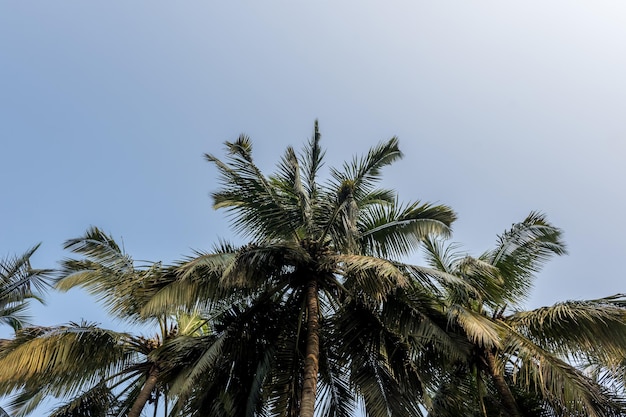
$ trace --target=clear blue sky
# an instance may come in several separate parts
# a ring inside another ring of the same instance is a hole
[[[335,165],[396,134],[406,157],[386,172],[386,186],[398,189],[402,200],[422,199],[451,205],[459,214],[454,239],[475,255],[494,245],[496,235],[533,210],[541,210],[564,231],[571,255],[552,262],[540,275],[528,308],[568,299],[593,298],[626,291],[622,265],[626,256],[625,136],[626,80],[626,3],[619,1],[382,1],[225,1],[217,2],[103,1],[2,1],[0,5],[0,110],[1,178],[0,255],[20,253],[39,241],[44,243],[34,259],[35,267],[53,267],[64,255],[61,244],[95,224],[117,237],[136,259],[172,261],[199,249],[208,249],[220,237],[232,237],[221,214],[212,211],[208,193],[215,188],[216,171],[202,159],[203,152],[222,154],[222,143],[246,132],[254,141],[258,164],[270,172],[286,145],[301,146],[311,134],[314,119],[319,118],[329,165]],[[36,323],[49,325],[84,319],[114,326],[92,300],[78,291],[49,297],[49,306],[33,308]]]

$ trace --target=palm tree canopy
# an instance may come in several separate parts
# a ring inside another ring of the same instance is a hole
[[[161,278],[158,290],[143,307],[143,315],[157,314],[172,306],[210,308],[218,322],[231,324],[215,327],[215,339],[206,339],[205,352],[179,391],[194,397],[201,394],[192,388],[202,382],[207,387],[198,398],[205,412],[226,405],[237,415],[296,415],[309,401],[308,393],[318,391],[317,406],[328,416],[349,416],[361,399],[369,416],[416,415],[422,413],[413,398],[420,393],[423,379],[416,368],[409,367],[412,345],[446,345],[450,353],[456,349],[445,329],[445,321],[430,293],[455,276],[430,269],[406,265],[401,261],[431,235],[448,235],[456,216],[448,206],[417,202],[401,203],[394,191],[380,187],[383,169],[401,158],[397,137],[384,142],[337,168],[330,168],[327,181],[319,181],[324,158],[317,122],[312,137],[300,154],[289,146],[283,155],[274,174],[267,176],[254,164],[251,139],[243,135],[233,142],[227,142],[225,159],[206,153],[206,159],[218,168],[220,188],[212,194],[215,209],[225,209],[234,231],[251,241],[242,247],[224,243],[209,252],[197,252]],[[252,346],[245,354],[233,345],[241,335],[247,335]],[[401,326],[389,317],[400,312],[407,307]],[[242,386],[241,393],[223,389],[228,387]],[[421,332],[413,336],[407,331],[411,326]],[[409,315],[415,316],[415,325],[407,325]],[[251,372],[256,378],[243,377]]]

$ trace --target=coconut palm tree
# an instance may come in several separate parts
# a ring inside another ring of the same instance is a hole
[[[275,175],[265,176],[253,161],[251,140],[243,135],[233,142],[226,142],[227,154],[225,161],[209,153],[205,157],[218,168],[221,188],[212,194],[214,208],[227,211],[234,229],[250,242],[239,247],[225,243],[212,252],[198,253],[179,264],[176,273],[163,278],[161,287],[142,310],[146,314],[154,314],[168,306],[207,307],[229,325],[214,329],[219,336],[194,365],[184,390],[207,412],[226,397],[237,415],[313,416],[316,406],[324,416],[349,416],[361,401],[368,416],[421,415],[417,399],[426,376],[411,364],[413,344],[444,345],[450,352],[458,349],[445,330],[445,321],[430,320],[425,311],[440,315],[433,292],[438,288],[437,281],[449,279],[447,274],[402,263],[403,258],[414,251],[427,236],[447,234],[456,215],[448,207],[417,202],[401,204],[392,190],[378,188],[382,169],[402,157],[396,137],[370,149],[366,155],[330,171],[330,181],[318,182],[324,155],[319,143],[320,135],[316,121],[313,137],[300,155],[288,146]],[[252,347],[243,351],[232,348],[240,336]],[[410,330],[421,332],[411,337]]]
[[[475,258],[460,254],[453,246],[445,246],[441,241],[431,240],[426,246],[430,266],[460,277],[472,285],[461,288],[451,285],[448,289],[446,308],[450,329],[465,337],[473,347],[467,357],[450,365],[432,399],[429,416],[465,415],[518,417],[534,415],[557,416],[615,416],[624,414],[624,402],[572,364],[590,359],[609,366],[626,353],[626,310],[611,298],[588,301],[571,301],[528,311],[518,310],[529,291],[536,273],[551,256],[566,253],[561,230],[551,225],[542,214],[533,213],[500,236],[495,249]]]
[[[36,293],[43,293],[49,285],[50,275],[51,271],[46,269],[33,269],[30,262],[31,257],[40,245],[38,244],[20,256],[10,257],[0,260],[0,322],[11,326],[14,330],[18,330],[26,323],[28,318],[24,313],[28,306],[27,301],[30,299],[42,300]]]
[[[163,269],[158,263],[136,268],[133,259],[125,253],[113,239],[96,228],[90,228],[83,236],[66,242],[66,248],[83,258],[63,260],[56,287],[65,290],[81,284],[94,283],[104,287],[98,294],[109,310],[121,319],[146,325],[157,323],[159,330],[155,336],[147,337],[109,330],[87,323],[48,327],[31,327],[18,331],[15,338],[4,343],[0,353],[0,392],[4,394],[15,393],[11,406],[18,415],[25,415],[32,411],[46,398],[53,397],[68,400],[53,412],[54,417],[123,415],[138,417],[148,403],[153,403],[156,411],[161,399],[165,399],[164,410],[167,410],[167,379],[176,374],[182,366],[159,354],[169,343],[177,338],[207,336],[206,321],[198,315],[176,314],[172,312],[155,317],[142,318],[136,313],[143,294],[141,286],[154,281]]]

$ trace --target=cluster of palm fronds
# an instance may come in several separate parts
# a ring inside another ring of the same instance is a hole
[[[497,238],[495,248],[475,258],[459,252],[458,247],[445,243],[456,214],[446,206],[417,202],[401,203],[393,190],[380,188],[381,169],[402,157],[395,138],[373,148],[365,155],[330,171],[330,180],[321,184],[318,178],[324,155],[316,123],[313,137],[300,155],[288,147],[274,175],[265,176],[253,162],[251,141],[244,136],[226,144],[228,153],[224,160],[206,155],[219,168],[220,189],[213,194],[214,206],[226,210],[235,230],[251,241],[242,247],[223,242],[209,252],[198,252],[174,265],[151,264],[139,266],[109,236],[95,227],[65,245],[76,257],[64,260],[54,279],[57,290],[81,286],[98,298],[114,316],[133,323],[158,324],[158,336],[146,337],[106,330],[89,323],[24,328],[0,345],[0,394],[12,395],[10,409],[15,416],[25,416],[48,398],[65,402],[53,411],[52,416],[138,416],[149,409],[169,416],[350,417],[363,413],[369,417],[409,416],[617,416],[626,414],[623,397],[626,344],[626,299],[619,296],[596,300],[568,302],[530,311],[520,310],[536,274],[550,257],[565,253],[561,230],[550,224],[542,214],[533,213]],[[23,276],[18,263],[3,263],[6,292],[0,292],[0,308],[18,308],[30,289],[16,284],[40,275],[29,268]],[[419,267],[403,260],[422,247],[429,265]]]

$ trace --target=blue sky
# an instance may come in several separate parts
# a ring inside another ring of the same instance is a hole
[[[244,132],[253,138],[257,163],[269,173],[287,144],[299,148],[310,137],[314,119],[319,119],[330,167],[396,134],[406,157],[385,172],[385,186],[397,189],[402,200],[422,200],[449,204],[459,213],[453,238],[473,255],[493,246],[496,235],[533,210],[541,210],[564,231],[571,255],[552,261],[539,277],[528,308],[568,299],[594,298],[626,291],[622,265],[626,252],[625,146],[626,68],[626,4],[620,1],[499,2],[495,1],[365,1],[100,2],[38,1],[0,3],[0,125],[2,200],[0,222],[0,256],[20,253],[39,241],[44,243],[33,260],[36,267],[54,267],[63,256],[62,241],[82,234],[91,224],[102,228],[121,241],[135,259],[174,261],[196,249],[208,249],[221,237],[232,237],[222,213],[212,211],[208,193],[216,188],[216,171],[201,158],[204,152],[224,155],[222,143]],[[74,290],[66,295],[49,295],[48,306],[32,308],[35,323],[49,325],[84,319],[115,327],[91,298]]]

